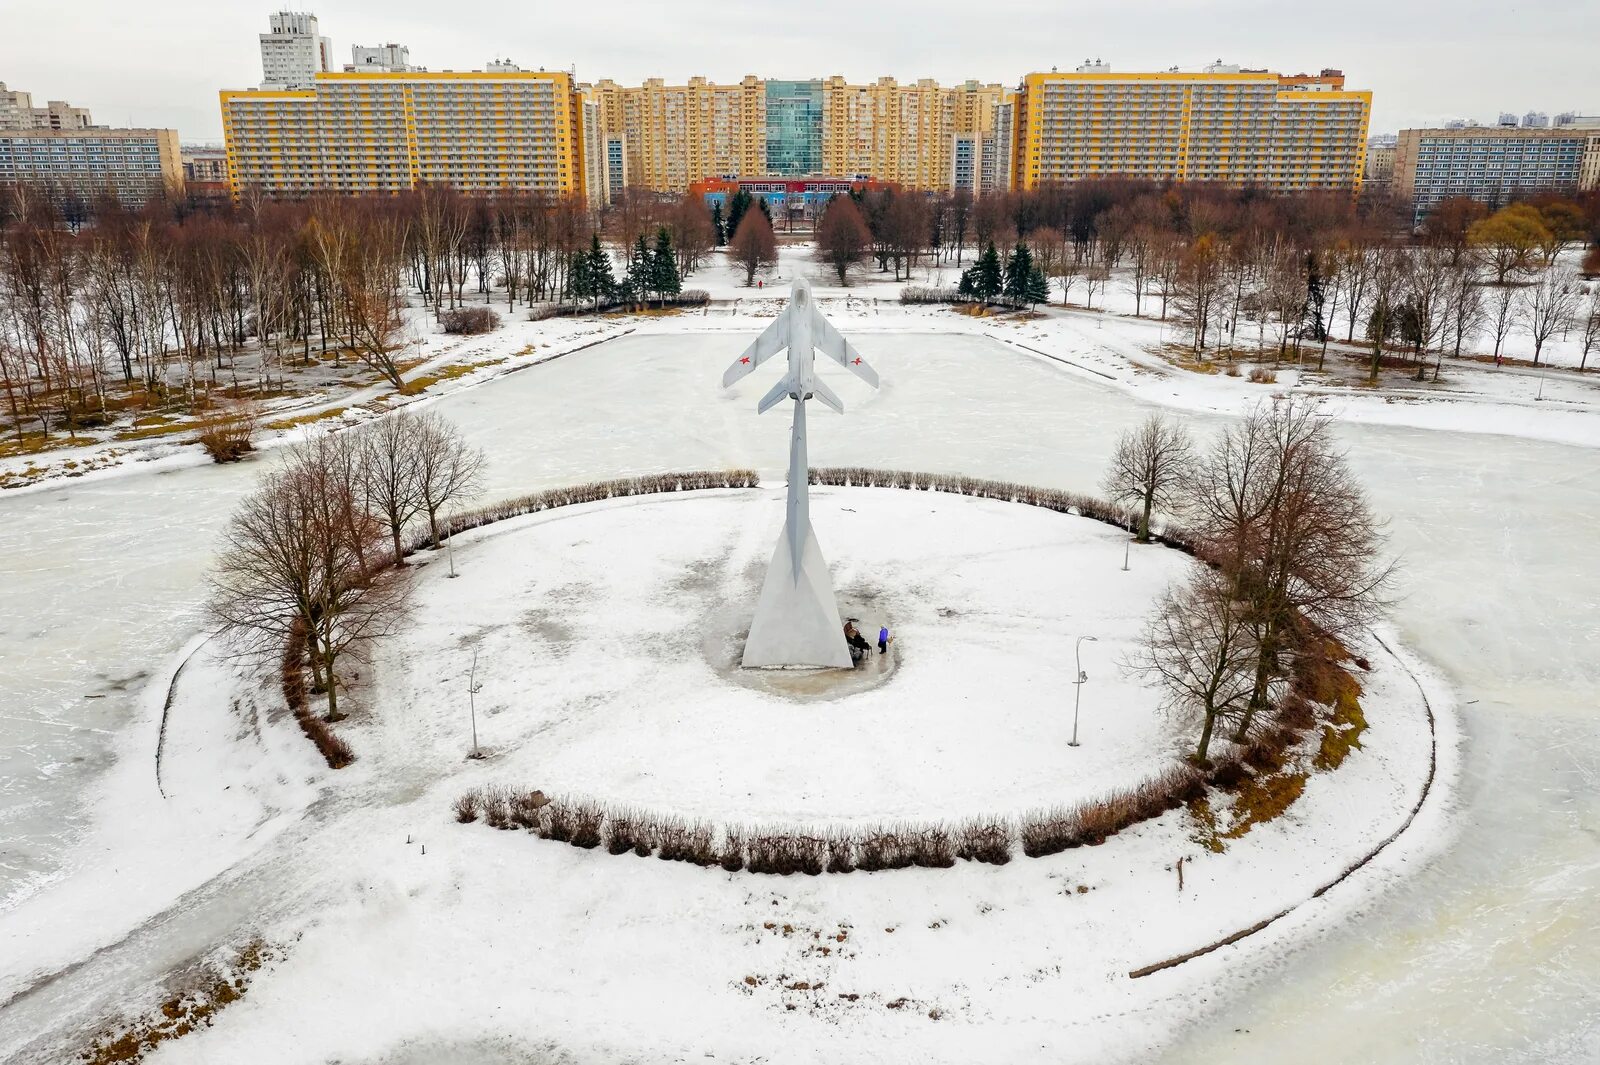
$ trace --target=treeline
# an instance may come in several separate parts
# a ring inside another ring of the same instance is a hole
[[[1571,196],[1540,194],[1495,210],[1463,197],[1443,202],[1413,234],[1408,211],[1383,196],[1326,192],[1289,195],[1220,186],[1109,179],[973,198],[964,192],[931,196],[877,188],[830,203],[818,225],[818,256],[846,282],[849,269],[865,261],[909,279],[918,262],[960,263],[968,246],[981,252],[954,290],[907,289],[908,302],[975,300],[1021,306],[1048,301],[1054,291],[1091,309],[1103,305],[1110,285],[1125,285],[1137,313],[1176,319],[1188,326],[1188,345],[1196,354],[1218,349],[1230,354],[1246,321],[1256,323],[1256,347],[1265,347],[1268,328],[1278,358],[1301,354],[1307,341],[1320,346],[1320,361],[1331,338],[1370,344],[1370,377],[1375,380],[1387,352],[1397,347],[1415,361],[1420,375],[1428,353],[1459,355],[1474,335],[1492,336],[1495,356],[1512,330],[1531,337],[1537,363],[1549,338],[1578,326],[1584,339],[1584,359],[1600,342],[1600,302],[1559,259],[1570,246],[1588,244],[1582,274],[1600,277],[1600,191]]]
[[[471,299],[503,301],[507,308],[565,299],[629,301],[674,294],[717,242],[705,204],[680,197],[630,196],[599,219],[579,201],[525,194],[473,198],[436,186],[397,196],[319,196],[300,201],[247,200],[236,207],[155,203],[133,212],[108,199],[87,212],[68,212],[22,185],[0,190],[0,386],[10,426],[18,438],[107,425],[130,401],[199,413],[222,397],[265,396],[284,389],[287,372],[328,354],[356,357],[399,388],[409,325],[407,289],[414,290],[437,317]],[[611,276],[611,261],[598,250],[602,235],[622,252],[623,276]]]

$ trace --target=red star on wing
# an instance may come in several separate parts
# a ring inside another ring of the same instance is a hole
[[[743,364],[749,364],[751,360],[749,357],[744,357],[739,361]]]
[[[862,363],[862,359],[858,356],[854,361],[854,365],[859,365]]]

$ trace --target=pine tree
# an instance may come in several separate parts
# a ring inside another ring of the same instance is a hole
[[[1050,288],[1048,280],[1039,266],[1034,264],[1028,275],[1023,297],[1026,302],[1032,307],[1040,303],[1048,303],[1050,298]]]
[[[995,246],[992,240],[973,269],[973,293],[987,305],[1003,291],[1003,269]]]
[[[594,298],[593,263],[588,253],[580,252],[573,256],[567,275],[567,294],[577,303],[585,303]]]
[[[756,202],[756,205],[762,213],[767,219],[770,225],[772,221],[771,211],[765,196],[761,196]]]
[[[726,233],[729,239],[738,231],[739,224],[747,210],[752,206],[752,198],[747,191],[740,189],[734,193],[729,202],[729,207],[726,225]]]
[[[1019,240],[1006,262],[1002,293],[1009,300],[1020,303],[1025,301],[1028,280],[1033,268],[1032,256],[1026,245]]]
[[[627,270],[626,286],[632,300],[636,302],[642,302],[648,299],[653,287],[654,276],[651,251],[646,243],[644,236],[640,235],[637,240]]]
[[[593,235],[591,248],[587,257],[589,261],[589,275],[597,310],[601,301],[610,301],[616,297],[618,285],[614,276],[610,255],[603,247],[597,233]]]
[[[651,286],[661,299],[677,295],[681,290],[681,280],[678,272],[670,232],[663,226],[658,231],[651,263]]]
[[[976,288],[974,276],[977,266],[971,266],[961,272],[957,291],[958,295],[967,298],[974,298],[976,294]]]
[[[712,221],[714,232],[714,245],[722,248],[726,243],[727,231],[725,227],[721,201],[713,203],[712,216]]]

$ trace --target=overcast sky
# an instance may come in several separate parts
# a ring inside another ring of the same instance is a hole
[[[749,73],[776,78],[844,76],[852,80],[931,77],[947,83],[972,78],[1011,85],[1028,70],[1070,69],[1087,57],[1103,57],[1115,70],[1196,69],[1215,59],[1285,72],[1343,69],[1350,87],[1374,90],[1374,133],[1461,117],[1492,121],[1501,110],[1600,113],[1600,0],[1320,0],[1140,0],[1096,3],[995,0],[811,0],[744,4],[731,0],[604,0],[600,2],[441,3],[416,0],[343,0],[310,4],[340,63],[349,62],[351,45],[396,41],[410,46],[412,61],[435,70],[478,68],[498,54],[528,67],[575,68],[581,80],[608,76],[626,84],[656,75],[677,83],[695,74],[728,81]],[[9,87],[91,108],[98,124],[177,127],[184,142],[220,140],[217,90],[250,87],[262,78],[256,34],[265,31],[271,4],[236,0],[165,0],[132,6],[124,0],[7,0],[0,30],[0,77]]]

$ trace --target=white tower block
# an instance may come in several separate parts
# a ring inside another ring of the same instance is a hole
[[[818,348],[876,388],[878,376],[815,307],[808,281],[797,279],[785,310],[724,374],[723,387],[731,385],[781,349],[788,352],[788,374],[758,403],[758,413],[764,413],[786,396],[793,400],[793,421],[784,530],[775,549],[757,605],[743,657],[744,667],[849,667],[851,663],[828,569],[810,523],[806,401],[815,396],[842,414],[843,402],[815,376],[813,354]]]

